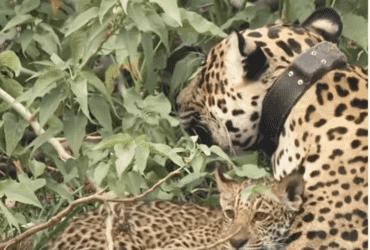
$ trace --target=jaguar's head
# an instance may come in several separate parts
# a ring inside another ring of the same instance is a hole
[[[261,138],[259,131],[259,126],[263,101],[265,96],[276,80],[284,71],[299,55],[318,43],[325,40],[336,42],[342,31],[342,23],[340,17],[336,11],[330,8],[324,8],[316,11],[302,24],[296,24],[288,25],[284,24],[268,25],[257,29],[232,32],[230,36],[220,42],[211,49],[201,66],[200,72],[190,84],[180,92],[177,101],[179,108],[181,127],[190,134],[198,135],[201,143],[218,145],[227,151],[233,151],[237,153],[247,150],[258,142]]]

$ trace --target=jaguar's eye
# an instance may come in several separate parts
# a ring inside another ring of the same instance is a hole
[[[256,213],[255,214],[253,220],[257,221],[261,221],[267,218],[268,216],[268,214],[263,212],[258,212]]]
[[[233,210],[229,209],[228,209],[224,211],[226,216],[231,219],[233,219],[235,216],[235,214]]]

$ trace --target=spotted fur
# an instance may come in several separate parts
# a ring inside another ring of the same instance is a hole
[[[216,177],[222,209],[186,203],[182,204],[159,200],[150,202],[140,201],[129,203],[113,203],[109,202],[103,205],[98,209],[76,218],[71,222],[66,230],[47,246],[49,250],[126,250],[173,249],[182,250],[189,249],[235,250],[242,244],[268,250],[279,249],[285,245],[283,241],[288,233],[290,226],[302,203],[302,195],[304,183],[302,176],[296,173],[286,177],[281,181],[270,179],[235,181],[227,179],[217,170]],[[260,192],[251,196],[251,190],[258,185],[263,185],[269,187],[265,192]],[[288,220],[278,223],[273,223],[274,215],[285,216]],[[253,233],[247,233],[252,236],[247,243],[243,237],[251,228]],[[267,230],[260,230],[262,226]]]
[[[368,93],[367,72],[360,67],[349,66],[331,70],[316,81],[295,105],[288,116],[279,137],[279,143],[272,157],[274,177],[280,179],[295,170],[302,174],[306,183],[304,203],[290,231],[290,243],[286,249],[367,249],[368,173]],[[277,79],[292,62],[303,52],[324,40],[337,42],[342,30],[342,21],[334,9],[325,8],[316,11],[301,25],[282,24],[270,25],[255,29],[235,32],[212,48],[201,67],[200,72],[189,86],[182,90],[177,99],[182,127],[191,134],[198,134],[202,143],[217,144],[230,153],[240,153],[252,148],[269,146],[260,143],[264,137],[259,131],[262,105],[264,98]],[[276,218],[276,223],[285,218]],[[238,249],[250,249],[242,246]]]

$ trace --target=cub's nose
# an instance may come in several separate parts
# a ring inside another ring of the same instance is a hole
[[[231,245],[237,249],[238,249],[244,246],[248,241],[247,239],[239,239],[237,240],[232,240],[230,241]]]

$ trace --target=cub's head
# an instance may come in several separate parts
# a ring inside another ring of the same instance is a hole
[[[231,237],[228,242],[230,249],[244,250],[249,249],[262,249],[266,250],[279,249],[284,247],[284,241],[288,238],[290,227],[294,219],[302,204],[302,197],[304,189],[304,181],[302,175],[295,172],[285,177],[280,181],[271,179],[247,180],[240,182],[227,179],[217,170],[216,175],[217,186],[220,192],[220,201],[223,212],[229,226],[224,230],[224,237]]]
[[[294,60],[298,55],[324,40],[336,42],[342,32],[342,23],[340,17],[336,11],[330,8],[324,8],[316,11],[302,24],[293,24],[289,25],[283,24],[269,25],[253,30],[248,29],[240,32],[233,31],[230,36],[213,47],[202,64],[200,72],[188,86],[180,92],[177,101],[179,107],[181,127],[192,135],[198,135],[201,142],[209,145],[216,144],[228,151],[240,152],[249,148],[259,141],[259,122],[261,117],[262,103],[266,94],[280,75]]]

